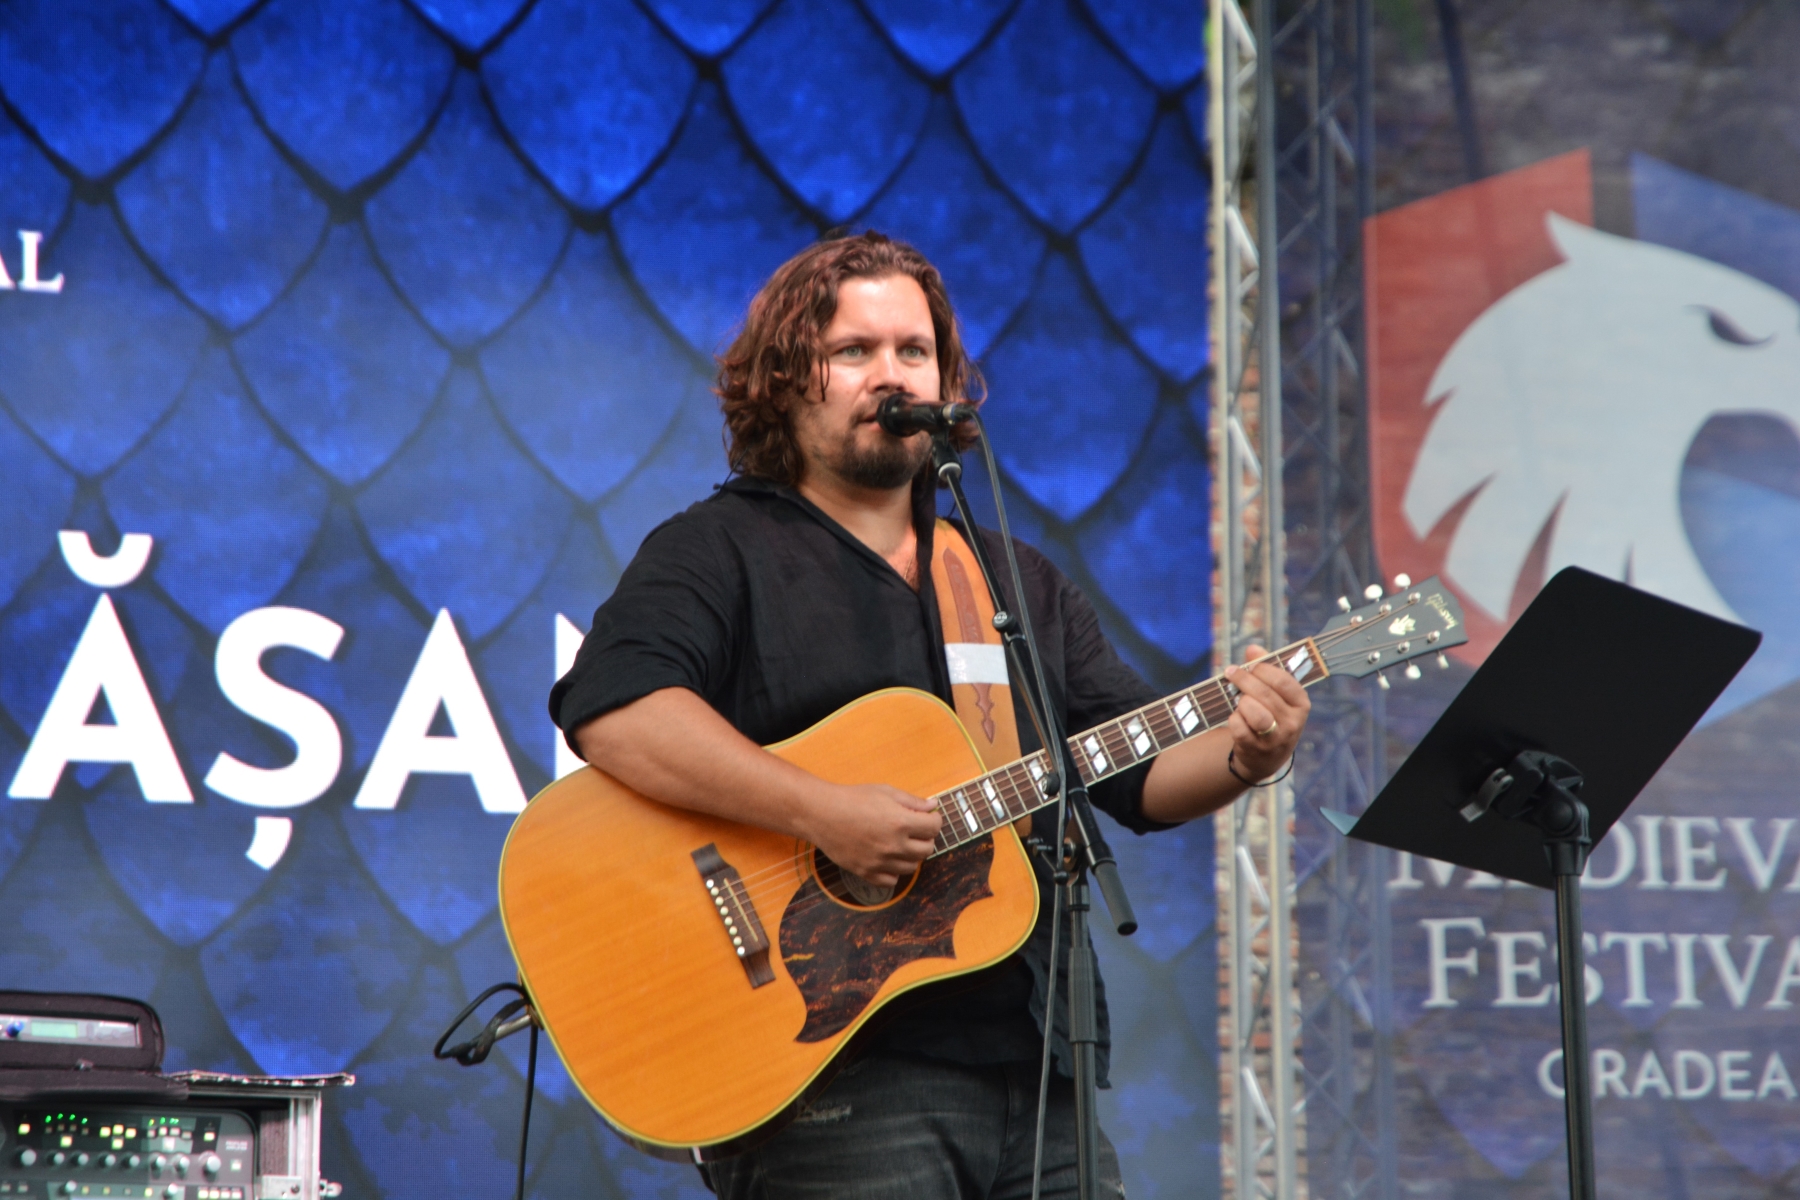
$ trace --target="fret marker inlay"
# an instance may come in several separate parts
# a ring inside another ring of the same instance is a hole
[[[1140,720],[1133,718],[1127,725],[1127,730],[1133,750],[1140,758],[1151,752],[1152,740]]]
[[[1090,735],[1086,740],[1083,745],[1096,772],[1104,775],[1108,769],[1108,763],[1098,737]]]
[[[1190,697],[1184,694],[1174,706],[1174,711],[1183,734],[1187,735],[1191,734],[1201,721],[1195,710]]]
[[[957,791],[955,796],[962,811],[966,822],[971,832],[979,832],[980,824],[963,792]]]
[[[999,820],[1004,821],[1008,818],[996,788],[991,779],[983,779],[982,785],[990,804]]]

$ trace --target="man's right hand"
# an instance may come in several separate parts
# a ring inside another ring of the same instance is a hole
[[[842,868],[876,886],[890,887],[932,853],[943,818],[932,803],[885,784],[843,785],[828,782],[750,742],[694,692],[681,688],[663,688],[585,724],[576,734],[583,757],[638,792],[667,803],[810,841]]]
[[[810,803],[807,838],[839,867],[877,887],[890,887],[913,871],[937,849],[935,840],[944,819],[934,803],[885,784],[841,785],[823,783]]]

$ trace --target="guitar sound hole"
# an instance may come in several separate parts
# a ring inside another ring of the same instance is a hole
[[[857,908],[879,908],[906,893],[916,878],[916,872],[903,876],[891,887],[878,886],[842,869],[815,847],[811,852],[813,873],[820,886],[833,898],[846,905]]]

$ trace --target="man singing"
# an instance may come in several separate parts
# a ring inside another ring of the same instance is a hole
[[[893,886],[933,853],[941,819],[933,803],[886,785],[835,785],[759,748],[795,735],[854,699],[882,688],[915,687],[953,703],[954,685],[968,681],[947,661],[945,620],[933,569],[963,536],[936,518],[928,433],[896,439],[875,420],[883,398],[904,391],[924,402],[968,399],[977,388],[940,275],[915,249],[873,233],[814,244],[778,269],[752,302],[742,331],[722,359],[718,378],[734,478],[648,535],[550,699],[551,714],[581,757],[637,791],[664,802],[797,837],[874,887]],[[707,1167],[714,1190],[732,1200],[966,1200],[1030,1195],[1049,955],[1050,876],[1036,863],[1043,901],[1037,928],[1019,951],[992,968],[914,991],[795,1122],[756,1148]],[[1304,690],[1283,670],[1267,665],[1228,672],[1241,697],[1227,724],[1094,785],[1091,800],[1132,831],[1150,832],[1212,812],[1281,768],[1293,752],[1310,707]],[[1076,732],[1143,706],[1158,697],[1108,646],[1089,602],[1044,556],[1019,546],[1026,598],[1063,728]],[[1051,1039],[1058,1069],[1048,1099],[1043,1195],[1075,1195],[1076,1141],[1065,1001],[1059,990]],[[1024,754],[1040,748],[1021,700],[999,719]],[[1123,1196],[1116,1154],[1102,1138],[1101,1194]],[[1054,843],[1052,809],[1042,809],[1034,832]],[[1099,1066],[1104,1081],[1108,1028],[1101,996]],[[980,531],[997,561],[1002,553],[996,534]]]

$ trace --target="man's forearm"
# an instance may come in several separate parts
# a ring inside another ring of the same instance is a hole
[[[1153,763],[1144,783],[1141,811],[1146,818],[1163,823],[1178,823],[1209,814],[1229,804],[1246,790],[1246,785],[1231,775],[1225,762],[1232,745],[1230,730],[1222,727],[1166,750]]]
[[[807,837],[820,780],[747,740],[697,694],[684,688],[661,689],[591,721],[577,729],[575,740],[583,758],[634,790],[668,804],[799,837]]]

